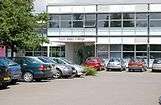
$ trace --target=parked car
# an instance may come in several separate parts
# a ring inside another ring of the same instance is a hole
[[[161,105],[161,95],[159,98],[159,104]]]
[[[4,66],[0,66],[0,87],[4,89],[5,88],[7,88],[9,82],[11,81],[12,77],[12,76],[9,70]]]
[[[93,68],[97,70],[100,70],[104,69],[104,65],[103,60],[98,57],[90,57],[88,58],[87,58],[83,65],[89,67]]]
[[[38,57],[39,59],[43,61],[43,62],[48,64],[52,64],[54,69],[56,70],[56,73],[53,74],[53,78],[67,77],[71,77],[75,75],[76,71],[77,70],[72,69],[72,67],[67,65],[61,64],[59,64],[50,58],[48,57]]]
[[[73,70],[76,70],[76,76],[80,76],[83,75],[84,68],[82,66],[75,64],[71,63],[71,62],[64,58],[59,58],[53,57],[50,59],[52,59],[58,63],[59,64],[67,65],[71,67],[72,67]]]
[[[131,59],[128,64],[128,71],[143,71],[141,72],[146,71],[145,61],[142,59]]]
[[[152,66],[152,71],[161,71],[161,58],[157,58],[159,59],[155,59]]]
[[[120,70],[121,71],[126,70],[126,66],[124,61],[121,59],[114,58],[110,59],[107,65],[107,70],[111,71],[112,70]]]
[[[21,68],[22,74],[22,79],[27,82],[30,82],[34,80],[39,81],[41,81],[43,79],[47,79],[52,77],[52,75],[51,66],[49,64],[45,64],[45,63],[38,59],[38,57],[16,57],[12,59],[19,64],[20,64],[22,69]]]
[[[4,58],[0,58],[0,66],[2,66],[6,67],[6,70],[7,68],[9,72],[10,70],[12,77],[12,79],[10,83],[12,84],[16,84],[17,81],[21,79],[21,76],[22,74],[20,65],[14,62],[10,59],[3,57]]]

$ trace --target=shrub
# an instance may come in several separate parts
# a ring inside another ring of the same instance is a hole
[[[96,69],[88,67],[85,67],[84,70],[85,75],[90,76],[88,75],[92,76],[96,76],[97,72]]]

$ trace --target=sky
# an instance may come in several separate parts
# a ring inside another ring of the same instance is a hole
[[[41,12],[46,11],[46,0],[35,0],[34,5],[34,9],[36,13],[37,13]]]

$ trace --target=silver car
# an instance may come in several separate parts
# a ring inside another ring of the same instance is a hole
[[[53,78],[68,77],[70,77],[76,74],[76,71],[72,69],[72,67],[62,64],[59,64],[57,63],[53,60],[47,57],[38,57],[39,59],[45,63],[48,63],[52,65],[53,67]]]
[[[161,71],[161,58],[157,58],[159,59],[155,59],[152,66],[152,71]]]
[[[53,57],[51,58],[59,64],[62,64],[72,67],[73,70],[76,70],[76,76],[80,76],[83,75],[84,68],[81,66],[76,64],[72,64],[71,62],[64,58],[59,58]]]
[[[121,59],[111,58],[113,59],[110,59],[107,65],[107,70],[109,70],[110,71],[116,69],[114,70],[118,70],[122,71],[126,69],[126,67],[125,62]]]

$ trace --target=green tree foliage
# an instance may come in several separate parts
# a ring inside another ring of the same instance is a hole
[[[47,22],[47,20],[48,18],[46,13],[36,14],[34,14],[33,7],[33,0],[0,0],[0,43],[2,43],[11,46],[12,49],[16,44],[16,47],[23,48],[21,49],[27,48],[31,48],[33,49],[41,45],[42,43],[47,42],[48,42],[47,38],[42,36],[40,32],[38,30],[44,26]]]

